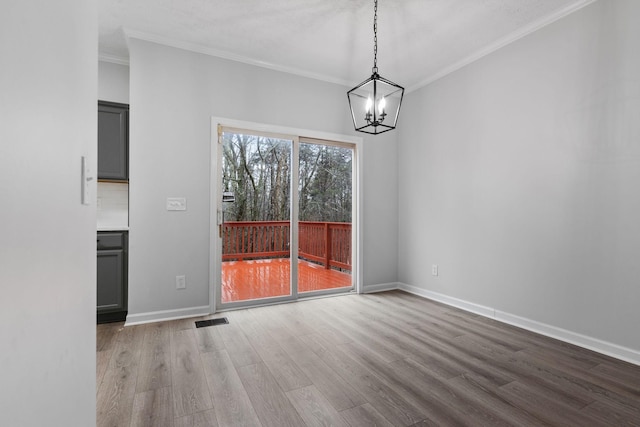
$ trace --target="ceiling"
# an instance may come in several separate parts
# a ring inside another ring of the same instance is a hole
[[[351,86],[369,77],[373,63],[373,0],[99,0],[99,49],[101,58],[117,62],[129,60],[125,35],[316,78]],[[430,82],[508,43],[574,11],[595,0],[379,0],[378,15],[378,67],[381,75],[411,90]]]

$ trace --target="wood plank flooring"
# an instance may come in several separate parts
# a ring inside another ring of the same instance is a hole
[[[97,425],[114,427],[143,426],[163,427],[312,426],[640,426],[640,367],[396,290],[377,294],[341,296],[223,313],[211,317],[227,317],[231,324],[195,329],[195,318],[123,328],[122,323],[97,325]]]

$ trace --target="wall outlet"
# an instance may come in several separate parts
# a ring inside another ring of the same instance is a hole
[[[186,289],[186,277],[183,275],[179,276],[176,276],[176,289]]]
[[[438,265],[434,264],[432,265],[432,269],[431,271],[433,276],[438,276]]]

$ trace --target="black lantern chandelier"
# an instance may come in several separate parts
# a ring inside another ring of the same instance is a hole
[[[347,93],[355,130],[371,134],[378,134],[395,129],[404,92],[404,88],[378,75],[377,60],[377,16],[378,0],[374,0],[374,22],[373,26],[374,36],[374,60],[371,77],[352,89]]]

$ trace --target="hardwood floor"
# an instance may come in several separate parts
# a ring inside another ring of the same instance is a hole
[[[97,426],[165,426],[184,427],[207,426],[354,426],[640,426],[640,367],[396,290],[379,294],[342,296],[222,313],[212,317],[228,317],[230,324],[195,329],[196,318],[124,328],[122,323],[97,325]]]

